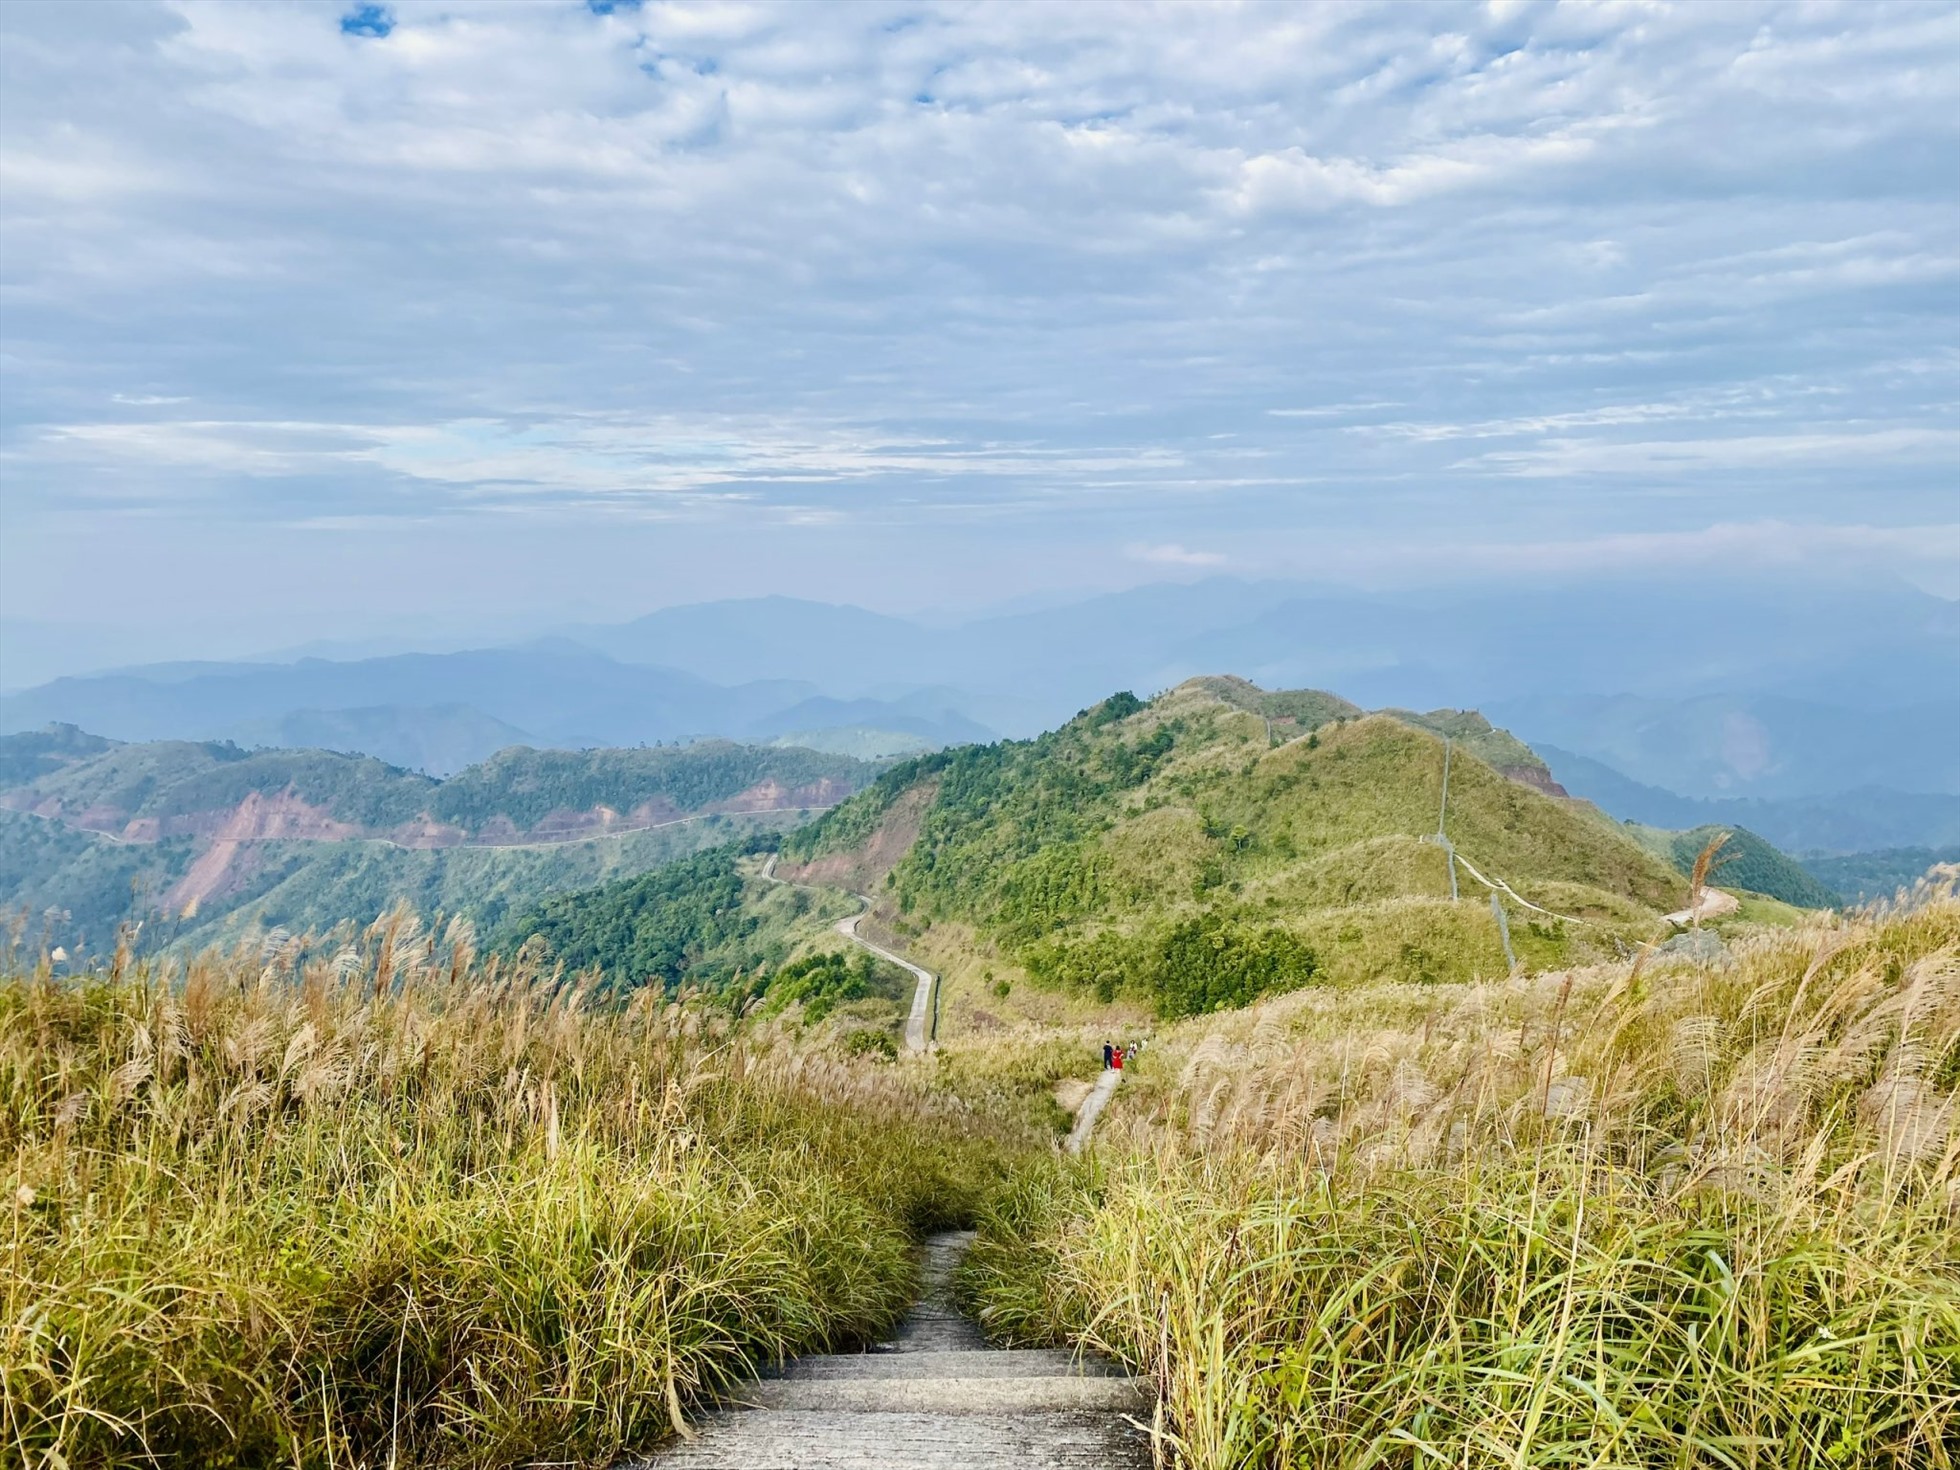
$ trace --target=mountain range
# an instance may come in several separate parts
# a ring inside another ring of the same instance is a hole
[[[1149,702],[1114,695],[1037,740],[945,751],[896,765],[865,791],[783,838],[776,877],[873,894],[872,917],[916,954],[950,967],[989,967],[1005,982],[1145,999],[1170,1016],[1236,1006],[1314,976],[1336,982],[1464,980],[1501,975],[1518,961],[1543,970],[1608,958],[1670,933],[1662,916],[1688,906],[1690,868],[1704,843],[1630,829],[1559,793],[1514,738],[1468,711],[1366,711],[1319,691],[1267,691],[1239,678],[1189,680]],[[1737,887],[1785,892],[1798,903],[1829,903],[1832,896],[1770,845],[1738,833]],[[1742,898],[1743,913],[1774,923],[1795,915],[1772,899]]]
[[[807,682],[763,679],[725,686],[679,670],[623,663],[570,640],[552,639],[521,647],[337,661],[308,658],[291,663],[171,664],[81,678],[65,678],[0,700],[0,726],[17,732],[63,722],[125,741],[193,739],[274,745],[309,744],[366,754],[442,776],[517,743],[572,749],[631,746],[712,737],[765,741],[784,734],[868,726],[938,745],[993,736],[929,689],[887,699],[834,699]]]
[[[527,643],[452,652],[145,666],[49,682],[0,697],[0,729],[31,730],[59,720],[126,740],[185,738],[349,749],[441,776],[514,743],[581,748],[719,736],[885,755],[1049,729],[1117,687],[1148,693],[1221,668],[1273,687],[1336,686],[1364,705],[1480,707],[1536,748],[1556,749],[1607,811],[1644,820],[1656,800],[1769,802],[1756,816],[1794,847],[1825,852],[1946,842],[1960,773],[1960,606],[1897,582],[1683,576],[1523,582],[1508,588],[1359,592],[1299,582],[1216,579],[1150,586],[1043,607],[933,624],[845,606],[767,596],[667,608],[624,623],[565,625]]]

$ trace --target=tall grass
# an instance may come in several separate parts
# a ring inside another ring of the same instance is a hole
[[[764,1359],[865,1339],[890,1323],[909,1299],[915,1230],[966,1215],[996,1164],[996,1142],[960,1107],[936,1102],[904,1072],[797,1052],[644,991],[623,1008],[602,1006],[585,987],[476,958],[466,928],[436,941],[399,913],[341,953],[309,956],[292,940],[168,970],[119,958],[108,974],[72,982],[24,967],[0,980],[0,1131],[7,1216],[0,1252],[0,1461],[33,1466],[209,1465],[327,1467],[596,1462],[674,1430],[684,1407]]]
[[[1027,1341],[1071,1336],[1101,1345],[1156,1375],[1163,1389],[1163,1442],[1190,1466],[1915,1466],[1942,1470],[1960,1458],[1960,904],[1949,887],[1899,911],[1747,941],[1715,961],[1674,960],[1489,985],[1290,997],[1225,1021],[1192,1023],[1160,1039],[1114,1104],[1100,1161],[1030,1173],[989,1215],[964,1285],[999,1332]]]

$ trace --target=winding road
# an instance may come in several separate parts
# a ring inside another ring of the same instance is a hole
[[[924,1053],[930,1045],[930,1021],[931,999],[936,978],[933,973],[862,937],[857,931],[858,924],[868,913],[870,901],[866,895],[856,894],[865,909],[837,923],[836,931],[875,955],[903,968],[914,976],[916,981],[914,996],[905,1027],[904,1037],[907,1050],[917,1053]]]
[[[858,913],[839,921],[834,927],[839,934],[873,954],[907,971],[915,977],[915,990],[904,1033],[905,1048],[912,1053],[926,1053],[931,1043],[931,1002],[937,978],[933,973],[859,935],[857,931],[859,923],[868,914],[872,901],[868,895],[853,892],[861,907]],[[820,892],[835,892],[815,885],[796,883],[776,876],[777,855],[772,853],[761,868],[760,875],[765,881]]]

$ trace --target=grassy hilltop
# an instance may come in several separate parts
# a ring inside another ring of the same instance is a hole
[[[1593,809],[1546,793],[1550,776],[1522,744],[1468,712],[1366,714],[1334,696],[1308,691],[1267,694],[1239,680],[1193,680],[1149,703],[1118,695],[1040,739],[941,752],[896,766],[860,795],[783,841],[783,872],[872,883],[895,925],[931,946],[930,930],[968,932],[1006,967],[1108,999],[1130,991],[1174,1014],[1245,1003],[1261,992],[1317,978],[1328,981],[1472,979],[1508,969],[1487,888],[1459,867],[1460,902],[1451,902],[1447,853],[1433,839],[1442,805],[1446,730],[1454,737],[1444,829],[1459,854],[1501,892],[1518,957],[1534,969],[1610,957],[1655,934],[1658,916],[1685,904],[1688,888],[1679,868]]]
[[[1887,914],[1736,933],[1715,957],[1665,956],[1541,978],[1303,991],[1164,1028],[1111,1102],[1095,1166],[1028,1171],[993,1201],[966,1284],[985,1322],[1014,1341],[1095,1344],[1158,1377],[1175,1465],[1330,1470],[1445,1465],[1474,1470],[1554,1470],[1558,1467],[1949,1470],[1960,1460],[1960,917],[1952,869]]]

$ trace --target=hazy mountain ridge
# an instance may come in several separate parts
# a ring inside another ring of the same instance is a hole
[[[624,664],[560,639],[521,648],[397,656],[343,663],[308,658],[295,663],[185,667],[62,680],[0,699],[0,726],[17,731],[66,722],[122,740],[234,739],[241,743],[291,728],[338,735],[352,750],[375,746],[397,753],[482,759],[509,743],[506,731],[521,731],[537,744],[574,749],[712,737],[766,740],[784,732],[870,725],[941,743],[990,738],[993,733],[926,690],[904,700],[833,700],[807,682],[779,680],[724,686],[679,671]]]
[[[776,596],[672,607],[622,624],[565,626],[540,642],[462,652],[250,665],[161,665],[89,679],[64,679],[0,699],[0,725],[21,730],[61,719],[126,738],[266,738],[288,728],[410,765],[491,753],[463,736],[471,719],[499,722],[541,745],[623,745],[712,734],[753,741],[838,728],[882,730],[942,745],[1047,730],[1114,686],[1152,692],[1225,667],[1268,687],[1340,687],[1360,703],[1421,709],[1478,705],[1533,746],[1548,742],[1689,798],[1829,796],[1865,785],[1960,794],[1960,756],[1946,737],[1960,717],[1960,702],[1928,696],[1960,686],[1960,607],[1900,583],[1680,578],[1527,579],[1501,590],[1422,589],[1375,593],[1223,578],[1145,586],[1023,613],[972,617],[940,627],[853,607]]]
[[[1802,854],[1846,854],[1905,847],[1938,847],[1960,843],[1960,795],[1870,787],[1823,795],[1780,798],[1695,799],[1633,780],[1606,764],[1544,742],[1537,747],[1571,793],[1592,801],[1617,818],[1675,830],[1712,825],[1744,825],[1787,851]]]
[[[1894,899],[1901,890],[1909,890],[1940,866],[1960,866],[1960,843],[1939,848],[1917,847],[1878,850],[1838,856],[1819,856],[1805,859],[1805,867],[1848,902],[1859,903]]]

